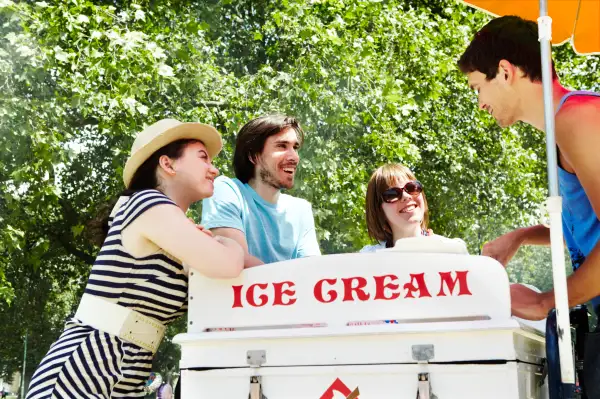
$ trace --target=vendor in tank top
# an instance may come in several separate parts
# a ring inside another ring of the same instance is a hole
[[[552,94],[555,112],[555,134],[559,160],[558,177],[562,204],[563,232],[575,271],[567,279],[569,307],[590,302],[598,314],[600,290],[600,175],[600,94],[588,92],[571,91],[562,86],[553,67]],[[459,61],[460,70],[468,76],[469,85],[478,93],[479,107],[492,115],[503,128],[522,121],[544,131],[544,94],[542,85],[541,60],[537,24],[514,16],[507,16],[492,20],[478,32]],[[486,244],[483,249],[483,255],[491,256],[506,266],[522,244],[550,245],[550,231],[545,225],[516,229]],[[543,319],[555,305],[553,291],[539,293],[519,284],[512,284],[511,289],[511,306],[513,315],[532,320]],[[594,332],[586,335],[583,371],[585,385],[583,388],[588,397],[600,397],[600,327]]]
[[[553,68],[553,95],[555,110],[556,141],[559,151],[559,182],[561,195],[563,199],[563,225],[565,238],[576,272],[568,278],[569,305],[573,306],[591,301],[595,304],[600,304],[596,298],[600,295],[600,226],[598,219],[600,204],[600,158],[597,153],[600,148],[600,97],[595,93],[571,91],[562,86]],[[536,23],[511,16],[494,19],[478,32],[472,42],[459,61],[459,67],[468,77],[469,84],[477,93],[480,108],[491,114],[503,128],[521,121],[529,124],[540,130],[544,129],[543,91],[541,77],[541,65]],[[542,225],[517,229],[486,244],[482,254],[494,257],[506,266],[522,244],[549,245],[549,229]],[[554,306],[554,292],[537,293],[520,285],[513,285],[512,290],[512,313],[525,319],[543,319]]]

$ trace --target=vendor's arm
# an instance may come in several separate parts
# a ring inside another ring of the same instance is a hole
[[[488,242],[483,246],[482,255],[491,257],[499,261],[502,265],[506,266],[514,256],[518,250],[523,245],[550,245],[550,236],[549,229],[543,225],[537,225],[535,226],[520,228],[503,235],[492,241]]]
[[[598,243],[583,263],[576,272],[570,275],[567,280],[567,286],[569,303],[569,307],[573,307],[580,304],[587,302],[600,294],[600,247]],[[554,290],[543,293],[538,293],[520,284],[513,284],[511,287],[511,302],[512,314],[525,319],[534,320],[540,320],[546,317],[549,311],[555,306]]]
[[[600,116],[597,110],[589,105],[580,106],[576,109],[569,109],[568,102],[561,112],[569,111],[569,117],[556,118],[556,138],[561,150],[561,153],[580,181],[593,208],[597,218],[600,213],[600,160],[597,151],[600,146]],[[600,241],[595,246],[575,273],[568,277],[567,282],[569,301],[570,307],[587,302],[600,294]],[[535,295],[521,288],[511,288],[513,314],[530,319],[540,319],[546,316],[549,310],[555,306],[553,291]]]
[[[251,267],[264,264],[261,260],[250,254],[246,237],[244,225],[242,218],[242,208],[243,204],[241,194],[235,184],[231,179],[224,177],[218,177],[215,182],[213,196],[203,200],[202,211],[202,225],[207,228],[216,236],[221,236],[226,237],[235,241],[241,246],[244,251],[244,267]]]

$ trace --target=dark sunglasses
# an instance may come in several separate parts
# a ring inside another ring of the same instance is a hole
[[[393,187],[388,189],[382,193],[382,200],[387,203],[391,203],[398,200],[403,197],[403,192],[407,193],[413,197],[416,197],[422,193],[423,189],[422,185],[419,181],[415,180],[406,183],[403,188]]]

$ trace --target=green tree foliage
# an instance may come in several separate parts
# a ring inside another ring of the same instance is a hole
[[[323,253],[352,252],[369,243],[364,222],[364,197],[370,173],[384,162],[401,162],[414,169],[427,190],[433,230],[439,234],[465,238],[472,253],[478,253],[482,244],[514,227],[534,223],[538,205],[546,194],[544,136],[523,126],[500,130],[492,119],[477,111],[476,99],[454,64],[485,16],[449,0],[392,1],[326,0],[253,0],[186,2],[171,0],[108,1],[62,0],[27,2],[0,1],[0,194],[0,308],[3,315],[0,375],[18,367],[23,333],[30,331],[29,375],[61,330],[64,318],[73,312],[98,248],[90,242],[86,224],[124,187],[119,177],[135,134],[146,125],[164,117],[201,121],[216,126],[224,136],[225,148],[216,163],[223,174],[231,175],[232,144],[240,127],[251,118],[267,112],[283,112],[298,116],[307,132],[297,184],[291,193],[312,201]],[[510,274],[549,289],[547,252],[521,251]],[[562,49],[557,62],[567,82],[591,88],[598,83],[589,72],[596,69],[598,58],[577,58]],[[155,367],[171,371],[176,358],[167,339]],[[183,327],[181,323],[171,328],[171,335]],[[198,206],[190,212],[198,219]]]

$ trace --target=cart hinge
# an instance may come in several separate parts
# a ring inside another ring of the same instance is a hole
[[[431,388],[430,377],[429,373],[418,373],[418,389],[416,399],[437,399],[436,395],[432,393]]]
[[[435,350],[434,345],[430,344],[424,344],[422,345],[412,345],[411,350],[412,348],[412,358],[420,363],[426,363],[434,359],[435,354]]]
[[[265,364],[266,362],[266,351],[264,350],[248,350],[247,353],[246,358],[247,364],[251,366],[252,367],[259,367]]]

